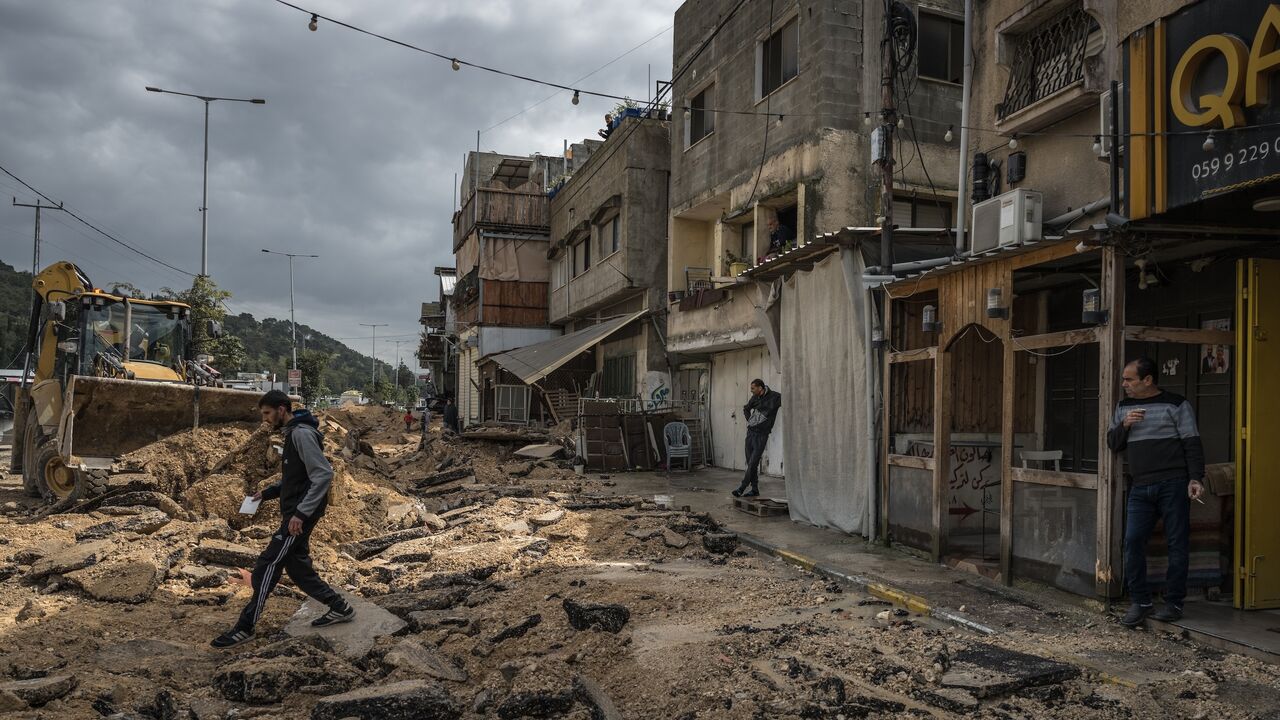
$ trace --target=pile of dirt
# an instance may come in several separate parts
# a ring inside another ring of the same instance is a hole
[[[228,423],[209,426],[177,434],[143,447],[120,458],[113,469],[113,473],[137,473],[152,476],[156,490],[177,497],[193,484],[233,460],[256,453],[264,459],[268,434],[252,423]]]

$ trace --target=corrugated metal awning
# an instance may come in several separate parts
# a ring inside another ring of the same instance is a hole
[[[493,355],[492,360],[505,369],[519,377],[525,384],[532,384],[542,379],[578,355],[601,342],[630,323],[644,315],[648,311],[641,311],[621,316],[554,339]]]

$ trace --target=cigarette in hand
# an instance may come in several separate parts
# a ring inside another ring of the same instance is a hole
[[[1205,504],[1203,500],[1198,496],[1192,498],[1197,502],[1203,505]]]

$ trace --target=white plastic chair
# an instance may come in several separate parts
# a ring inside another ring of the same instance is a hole
[[[675,458],[684,458],[686,471],[691,470],[691,435],[686,423],[676,421],[667,424],[664,428],[664,440],[666,448],[667,460],[666,466],[669,471]]]
[[[1020,455],[1023,467],[1028,469],[1028,461],[1043,463],[1053,462],[1053,470],[1060,471],[1060,462],[1063,456],[1063,451],[1059,450],[1053,451],[1020,451]]]

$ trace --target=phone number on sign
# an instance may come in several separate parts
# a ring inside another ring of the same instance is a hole
[[[1273,141],[1266,141],[1226,153],[1221,156],[1208,159],[1192,165],[1191,172],[1193,180],[1199,181],[1213,177],[1222,172],[1229,172],[1235,168],[1266,159],[1274,151],[1280,154],[1280,137]]]

